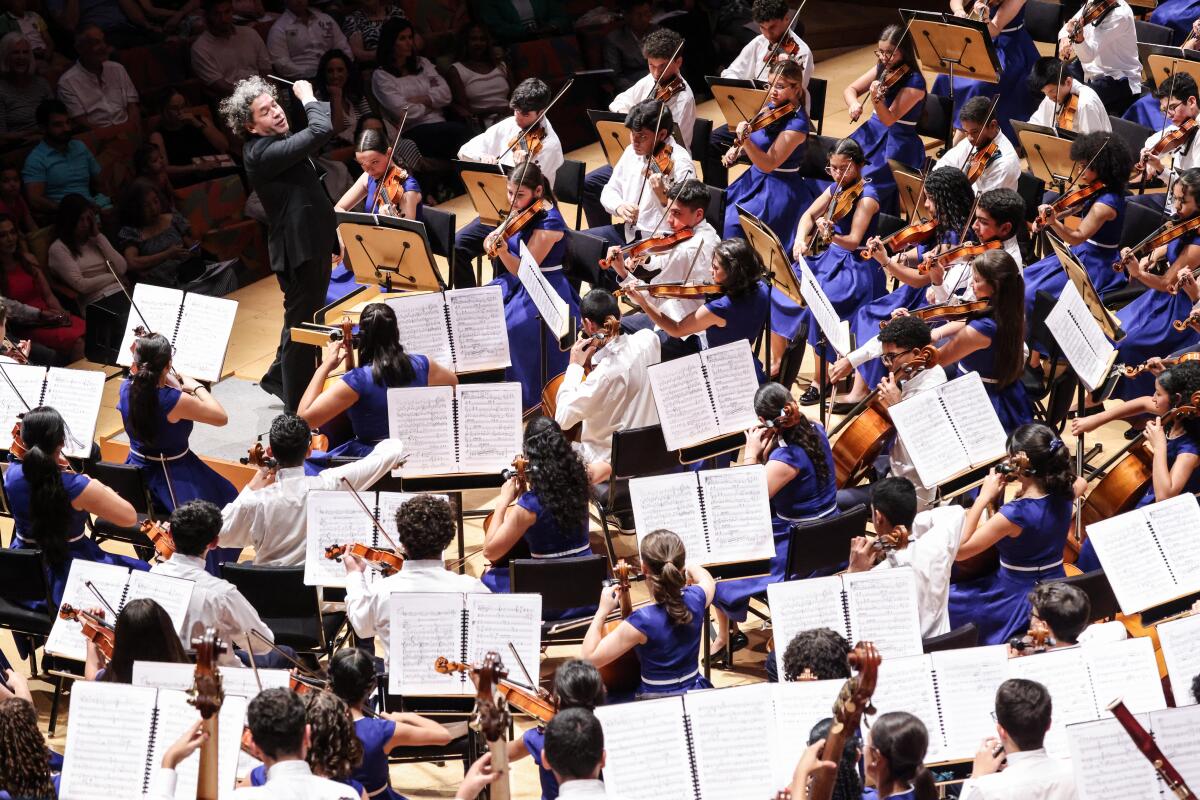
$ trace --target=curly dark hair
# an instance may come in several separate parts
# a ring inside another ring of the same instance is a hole
[[[1097,131],[1081,135],[1070,144],[1070,158],[1082,167],[1089,165],[1108,191],[1121,195],[1125,194],[1129,177],[1133,168],[1134,157],[1126,143],[1121,137],[1108,132]]]
[[[529,479],[531,487],[563,537],[568,537],[581,528],[588,529],[588,504],[590,485],[583,461],[564,436],[560,427],[551,417],[536,416],[526,425],[523,442],[523,451],[529,462]]]
[[[378,386],[391,387],[403,387],[411,383],[415,377],[415,371],[410,358],[399,340],[398,324],[394,309],[384,303],[370,303],[361,311],[359,325],[359,354],[361,363],[370,365],[373,382]]]
[[[1157,383],[1170,395],[1173,408],[1189,403],[1192,395],[1200,390],[1200,362],[1182,362],[1162,372],[1157,379]],[[1194,417],[1186,416],[1178,419],[1188,436],[1200,446],[1200,420]]]
[[[920,348],[930,344],[932,340],[930,325],[924,320],[918,317],[910,315],[904,315],[890,319],[879,334],[880,343],[892,343],[905,350]]]
[[[271,688],[261,692],[252,699],[247,710],[247,720],[255,745],[270,758],[278,760],[281,756],[297,755],[301,752],[307,720],[304,703],[300,696],[287,688]]]
[[[1056,495],[1073,496],[1075,474],[1069,453],[1064,443],[1052,429],[1040,423],[1026,423],[1017,428],[1008,438],[1007,449],[1009,454],[1025,453],[1029,463],[1028,473],[1046,493]]]
[[[308,453],[312,439],[312,430],[303,418],[293,413],[286,412],[280,414],[273,419],[268,436],[272,456],[276,459],[280,467],[292,467],[301,465]]]
[[[330,687],[333,693],[352,708],[362,707],[377,685],[374,662],[372,658],[365,650],[355,647],[341,649],[335,652],[329,663]]]
[[[652,578],[650,582],[651,595],[656,604],[662,607],[671,623],[677,625],[690,625],[693,621],[693,614],[683,601],[683,592],[687,583],[685,570],[686,552],[684,544],[678,535],[669,530],[659,529],[647,535],[643,540],[640,547],[642,569]]]
[[[996,330],[990,346],[994,353],[994,377],[1002,389],[1021,379],[1025,363],[1024,346],[1025,317],[1024,310],[1024,282],[1019,266],[1010,254],[1003,249],[987,251],[972,261],[972,269],[991,286],[993,293],[991,300],[991,315],[996,323]]]
[[[683,40],[680,34],[668,28],[659,28],[648,33],[642,42],[642,53],[645,58],[669,59]]]
[[[790,428],[781,428],[779,435],[784,443],[801,447],[812,463],[818,483],[823,486],[833,479],[833,464],[826,437],[807,416],[801,413],[799,424]],[[754,400],[754,411],[763,420],[773,420],[779,417],[784,409],[793,399],[790,393],[782,385],[769,381],[758,388]]]
[[[932,201],[936,210],[935,214],[938,224],[935,230],[935,239],[939,242],[946,242],[950,233],[959,234],[965,226],[974,201],[974,194],[970,183],[962,171],[953,167],[943,167],[932,171],[925,180],[925,191]]]
[[[192,500],[178,506],[170,515],[171,535],[176,549],[183,554],[196,557],[203,557],[208,548],[219,536],[223,522],[220,508],[210,501],[204,500]]]
[[[786,647],[782,656],[783,678],[786,682],[796,681],[807,668],[818,680],[828,680],[846,678],[850,677],[850,669],[847,657],[851,649],[846,639],[836,632],[828,628],[813,628],[796,633]]]
[[[314,774],[336,781],[344,781],[363,762],[363,744],[356,734],[354,721],[349,707],[343,700],[331,692],[313,691],[306,695],[305,714],[311,733],[311,738],[306,760]]]
[[[857,766],[863,746],[862,739],[856,730],[845,739],[842,756],[839,760],[838,770],[831,798],[835,800],[858,800],[862,795],[863,789]],[[825,718],[818,722],[810,731],[807,742],[810,745],[828,737],[833,724],[833,718]]]
[[[13,797],[26,798],[33,800],[50,800],[56,796],[52,781],[49,760],[50,754],[39,728],[36,708],[26,700],[14,697],[0,702],[0,788]]]
[[[714,260],[719,261],[726,273],[725,281],[721,285],[725,294],[731,298],[736,299],[746,296],[754,291],[765,271],[761,259],[744,238],[723,239],[714,250]]]
[[[439,559],[455,534],[456,528],[449,504],[444,498],[422,494],[403,503],[396,511],[396,521],[399,544],[403,547],[406,557],[413,560],[426,560]]]
[[[173,353],[172,343],[159,333],[151,333],[134,341],[134,363],[129,380],[128,399],[129,403],[126,425],[132,438],[151,446],[155,444],[158,432],[159,401],[158,390],[163,373],[169,368]]]
[[[70,522],[71,508],[56,456],[65,443],[65,424],[61,415],[53,408],[42,406],[25,413],[21,421],[21,435],[27,449],[22,464],[24,476],[30,487],[30,512],[33,542],[41,550],[46,561],[53,565],[64,564],[67,558],[67,535]]]
[[[128,602],[121,610],[115,622],[113,654],[104,672],[102,681],[128,684],[132,682],[132,669],[135,661],[147,661],[177,663],[188,663],[188,657],[166,611],[154,600],[147,598],[138,598]]]

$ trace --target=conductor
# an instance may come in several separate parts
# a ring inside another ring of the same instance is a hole
[[[269,221],[269,263],[284,295],[284,320],[275,360],[260,381],[260,387],[282,399],[288,411],[294,412],[315,370],[315,354],[305,345],[290,341],[290,328],[309,321],[324,303],[331,270],[331,256],[335,239],[335,213],[312,160],[332,134],[330,104],[316,101],[310,82],[297,80],[292,89],[307,115],[307,127],[293,134],[273,86],[258,76],[238,81],[231,96],[222,101],[220,110],[231,130],[248,133],[243,155],[250,186],[257,191]]]

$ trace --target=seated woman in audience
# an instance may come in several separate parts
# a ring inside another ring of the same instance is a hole
[[[20,233],[27,236],[37,230],[38,226],[32,215],[30,207],[23,194],[23,190],[20,170],[17,166],[0,167],[0,214],[12,218],[16,223]]]
[[[24,675],[8,669],[0,686],[0,800],[54,800],[58,794],[62,757],[50,750],[39,728],[38,713]]]
[[[314,93],[319,100],[330,103],[333,135],[326,146],[326,150],[343,147],[353,142],[359,118],[372,112],[363,91],[360,72],[351,59],[341,50],[333,49],[324,53],[319,63],[313,85]]]
[[[4,473],[4,487],[10,502],[15,526],[10,547],[41,549],[51,591],[51,600],[57,607],[61,602],[71,562],[76,559],[110,564],[147,572],[149,565],[139,559],[107,553],[85,533],[85,521],[90,514],[122,527],[137,525],[137,514],[130,504],[101,482],[60,466],[67,432],[62,416],[53,408],[41,406],[23,414],[20,433],[26,452],[21,461],[12,463]],[[44,608],[45,603],[34,603],[35,607]]]
[[[526,426],[523,441],[523,454],[528,461],[524,481],[515,475],[507,480],[501,489],[496,508],[489,517],[483,545],[483,555],[492,565],[480,578],[492,592],[511,592],[508,562],[513,558],[556,559],[590,555],[588,502],[590,485],[585,465],[553,419],[535,415]],[[543,612],[544,620],[582,616],[593,609],[555,609]]]
[[[487,28],[477,23],[469,23],[460,31],[458,57],[446,74],[452,97],[451,108],[461,117],[470,121],[479,130],[485,129],[510,114],[509,99],[514,84],[507,65],[497,54],[492,38]]]
[[[617,592],[611,587],[603,587],[598,607],[582,644],[581,657],[602,669],[629,651],[635,652],[640,663],[641,680],[636,695],[645,698],[680,694],[695,689],[711,688],[711,683],[699,672],[698,661],[702,627],[705,621],[704,611],[712,602],[716,584],[706,569],[696,565],[686,565],[686,550],[678,534],[661,529],[649,533],[640,544],[641,566],[653,603],[637,608],[607,636],[604,631],[608,617],[618,606]]]
[[[1071,421],[1071,432],[1077,436],[1092,431],[1111,421],[1149,414],[1154,415],[1145,425],[1145,436],[1153,451],[1152,478],[1149,489],[1138,503],[1140,507],[1184,493],[1200,492],[1200,473],[1196,469],[1200,462],[1200,417],[1177,417],[1166,427],[1162,421],[1163,416],[1182,405],[1192,405],[1191,396],[1200,390],[1200,362],[1187,361],[1165,370],[1155,380],[1153,395],[1127,401],[1115,407],[1090,416],[1078,417]],[[1081,570],[1088,571],[1100,568],[1091,540],[1087,539],[1083,543],[1077,565]]]
[[[133,160],[135,176],[148,181],[158,189],[164,209],[173,210],[175,206],[175,186],[167,167],[168,163],[159,148],[150,142],[138,148],[134,153]]]
[[[14,146],[24,143],[32,143],[41,135],[34,111],[43,100],[54,98],[54,93],[46,79],[36,74],[36,65],[29,41],[20,32],[12,31],[0,38],[0,142],[7,146]]]
[[[793,523],[836,515],[836,482],[832,452],[823,426],[810,420],[802,414],[788,390],[776,383],[766,383],[757,390],[754,401],[755,413],[763,423],[772,422],[779,436],[774,443],[766,427],[757,427],[748,432],[742,464],[766,464],[768,492],[770,496],[775,547],[769,576],[721,582],[717,587],[714,604],[717,610],[718,633],[712,644],[714,653],[730,643],[733,651],[745,646],[747,638],[737,628],[737,623],[745,620],[751,597],[764,591],[769,584],[785,580],[789,533]]]
[[[344,701],[333,693],[324,691],[308,691],[303,696],[308,730],[306,735],[307,747],[304,759],[313,775],[347,785],[364,800],[372,797],[354,775],[361,767],[364,757],[363,746],[354,734],[355,728],[350,709]],[[250,773],[249,786],[264,786],[267,782],[267,765],[256,766]]]
[[[315,474],[325,468],[332,457],[360,458],[372,452],[377,444],[388,436],[387,392],[389,388],[420,387],[434,385],[457,385],[457,378],[454,373],[425,356],[407,352],[400,342],[395,310],[383,303],[371,303],[360,313],[359,328],[358,365],[325,388],[332,372],[344,359],[346,343],[342,341],[330,343],[324,358],[299,403],[298,412],[311,428],[319,428],[344,413],[349,420],[354,437],[323,454],[314,454],[306,464],[306,472]]]
[[[1004,504],[1003,497],[1008,477],[993,471],[985,480],[963,523],[963,537],[956,561],[968,559],[995,547],[999,555],[1000,567],[995,573],[951,585],[948,606],[952,628],[973,621],[979,628],[980,644],[1004,643],[1027,629],[1030,612],[1028,592],[1039,581],[1063,577],[1062,556],[1071,521],[1075,494],[1075,477],[1066,446],[1051,429],[1038,423],[1024,424],[1008,437],[1008,455],[1024,454],[1029,468],[1014,473],[1018,488],[1015,498]],[[1000,502],[1000,511],[981,523],[984,510]]]
[[[405,12],[397,5],[389,0],[358,0],[357,8],[346,16],[342,24],[343,31],[351,47],[354,61],[364,67],[373,65],[376,58],[381,29],[385,23],[394,18],[405,18]]]
[[[196,162],[196,159],[221,155],[230,155],[229,140],[209,119],[190,110],[184,94],[172,88],[166,96],[156,128],[149,134],[148,141],[157,147],[164,162],[167,175],[182,186],[202,180],[211,172],[212,168]]]
[[[451,734],[443,725],[414,713],[387,713],[367,715],[365,709],[368,700],[378,687],[374,660],[364,649],[346,648],[336,652],[330,661],[329,670],[331,692],[348,706],[353,722],[354,738],[363,752],[361,761],[349,776],[362,785],[369,797],[387,800],[400,800],[400,796],[391,786],[388,757],[394,748],[405,747],[444,746],[452,740]]]
[[[173,623],[166,611],[154,599],[138,598],[128,602],[120,611],[114,623],[105,617],[105,610],[93,607],[87,611],[114,626],[114,640],[111,660],[106,659],[98,646],[88,639],[84,678],[91,680],[132,684],[134,663],[138,661],[185,663],[189,661]]]
[[[84,321],[64,310],[53,292],[41,268],[32,257],[23,251],[15,222],[9,217],[0,217],[0,295],[13,303],[12,326],[20,331],[20,336],[53,351],[61,363],[73,363],[84,356]]]

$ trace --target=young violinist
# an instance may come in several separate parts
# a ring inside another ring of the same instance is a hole
[[[584,336],[572,347],[569,364],[555,399],[554,419],[564,431],[582,425],[577,449],[587,468],[589,482],[595,484],[607,481],[611,475],[612,436],[616,431],[658,424],[659,418],[648,378],[648,367],[660,362],[661,344],[657,333],[644,329],[630,333],[620,332],[610,339],[604,331],[604,325],[609,318],[621,319],[620,305],[612,294],[602,289],[593,289],[581,300],[580,307]]]
[[[1200,231],[1195,226],[1188,232],[1186,227],[1178,229],[1185,232],[1144,256],[1127,248],[1121,250],[1121,262],[1128,270],[1131,279],[1139,281],[1150,289],[1119,311],[1116,317],[1127,335],[1117,344],[1118,363],[1138,364],[1150,357],[1190,347],[1200,341],[1200,334],[1189,327],[1182,331],[1175,330],[1172,323],[1188,316],[1194,303],[1200,299],[1200,289],[1194,279],[1194,272],[1200,265]],[[1175,215],[1171,227],[1195,221],[1200,212],[1200,168],[1193,168],[1180,174],[1171,189]],[[1149,393],[1150,377],[1144,375],[1120,382],[1114,395],[1122,399],[1131,399]],[[1165,262],[1165,272],[1157,273]]]
[[[88,639],[84,673],[86,680],[132,684],[134,663],[138,661],[190,663],[169,615],[155,600],[147,598],[136,598],[124,604],[114,621],[104,620],[107,624],[113,624],[113,639],[112,658],[107,660],[94,640]],[[93,608],[88,611],[94,616],[101,616],[106,613],[103,609]]]
[[[1112,131],[1108,111],[1103,101],[1089,85],[1072,77],[1066,63],[1057,58],[1051,56],[1038,59],[1027,79],[1028,91],[1035,94],[1040,93],[1043,98],[1036,110],[1029,118],[1029,123],[1050,128],[1059,128],[1081,134]]]
[[[501,488],[497,504],[484,533],[483,556],[493,565],[482,574],[482,581],[492,592],[506,593],[511,591],[508,561],[517,554],[522,558],[526,552],[534,559],[561,559],[591,554],[588,511],[589,485],[587,469],[554,420],[543,416],[534,416],[525,427],[522,448],[527,464],[524,481],[518,474],[510,477]],[[547,609],[542,612],[545,620],[583,616],[589,610],[567,609]]]
[[[335,457],[361,458],[371,453],[378,444],[388,436],[387,391],[392,388],[457,385],[457,376],[452,371],[423,355],[407,352],[400,342],[395,310],[384,303],[371,303],[361,310],[357,335],[360,365],[346,372],[326,389],[326,384],[333,370],[344,361],[347,349],[355,345],[343,339],[329,343],[323,360],[300,401],[297,411],[311,429],[316,429],[345,413],[355,436],[322,454],[317,454],[306,461],[306,474],[317,474]]]
[[[971,182],[977,195],[992,189],[1002,188],[1016,191],[1021,170],[1020,159],[1008,137],[1004,134],[993,110],[994,100],[980,95],[964,103],[959,113],[959,123],[964,134],[935,164],[933,168],[954,167],[961,170],[970,177],[971,171],[978,170],[980,175]],[[993,154],[988,155],[991,145],[995,145]]]
[[[1153,452],[1150,487],[1138,503],[1138,507],[1174,497],[1185,492],[1194,493],[1200,490],[1200,418],[1174,415],[1168,427],[1163,424],[1162,418],[1177,407],[1191,405],[1192,394],[1200,390],[1200,362],[1187,361],[1165,370],[1155,379],[1153,394],[1129,400],[1113,408],[1072,420],[1071,431],[1077,436],[1092,431],[1111,421],[1149,414],[1154,416],[1145,424],[1145,436]],[[1083,542],[1077,565],[1081,570],[1090,571],[1101,567],[1089,538]]]
[[[617,593],[610,585],[602,588],[598,608],[582,643],[581,657],[601,668],[633,649],[640,661],[641,679],[637,692],[639,699],[679,694],[695,689],[711,688],[709,681],[701,674],[698,664],[702,627],[705,622],[705,610],[712,602],[716,583],[707,570],[697,565],[686,565],[685,545],[676,533],[661,529],[649,533],[640,543],[640,562],[653,602],[636,609],[610,633],[604,634],[605,622],[618,605]]]
[[[1020,274],[1024,258],[1020,243],[1020,234],[1026,230],[1025,201],[1016,191],[1008,189],[992,189],[978,195],[971,231],[975,240],[985,245],[1000,243],[1000,249],[1012,258]],[[977,299],[970,278],[973,255],[950,260],[940,259],[937,251],[926,255],[924,263],[917,268],[927,270],[930,276],[930,287],[926,293],[926,301],[932,304],[943,303],[955,298],[967,301]]]
[[[725,166],[732,166],[743,153],[749,160],[751,166],[727,188],[723,235],[726,239],[743,236],[738,211],[738,205],[759,219],[776,233],[787,251],[791,250],[800,216],[815,198],[813,188],[798,174],[805,158],[811,125],[804,107],[805,92],[802,65],[789,59],[772,68],[767,102],[753,120],[738,122],[735,129],[736,138],[724,157]],[[760,128],[758,121],[790,107],[791,111]]]
[[[929,739],[926,727],[919,718],[907,712],[898,711],[885,713],[873,720],[864,738],[864,768],[867,786],[874,786],[877,800],[933,800],[938,796],[932,775],[923,767]],[[798,768],[791,789],[793,800],[807,798],[807,779],[810,770]],[[806,754],[819,752],[813,745]],[[803,760],[799,767],[806,766]]]
[[[601,723],[591,711],[583,708],[573,708],[556,715],[546,727],[543,760],[561,787],[561,796],[584,800],[603,800],[608,796],[600,776],[605,763],[604,734]]]
[[[857,122],[863,113],[864,103],[858,99],[865,94],[875,108],[867,121],[852,133],[851,137],[860,144],[867,160],[863,175],[875,189],[883,212],[895,214],[898,207],[895,181],[888,161],[892,158],[918,171],[924,165],[925,154],[924,145],[916,131],[922,112],[927,85],[917,61],[911,40],[901,25],[889,25],[880,33],[875,52],[877,63],[844,89],[843,94],[851,123]]]
[[[360,648],[345,648],[334,653],[329,663],[330,689],[348,707],[353,723],[353,731],[362,749],[362,761],[351,771],[350,778],[362,785],[369,797],[384,800],[401,800],[401,796],[392,788],[388,756],[395,748],[433,746],[444,746],[453,739],[448,729],[435,721],[414,713],[380,713],[367,716],[364,710],[370,698],[378,688],[374,659]]]
[[[770,562],[770,575],[763,577],[725,581],[718,585],[714,601],[719,633],[711,645],[714,653],[729,643],[734,651],[746,645],[746,636],[737,630],[737,624],[746,618],[750,598],[764,591],[769,584],[788,579],[785,573],[790,530],[794,523],[828,517],[837,512],[835,473],[832,453],[823,425],[810,420],[801,413],[787,389],[776,383],[767,383],[757,389],[753,408],[763,426],[748,431],[742,464],[765,464],[772,516],[775,552]]]
[[[512,232],[513,223],[501,224],[486,237],[484,247],[489,252],[494,252],[504,268],[493,282],[503,289],[505,317],[512,365],[505,371],[505,380],[521,382],[523,409],[538,405],[544,381],[566,369],[568,358],[550,338],[543,336],[543,324],[533,300],[517,278],[520,262],[520,244],[524,243],[545,278],[568,307],[569,317],[577,320],[579,298],[563,271],[567,248],[565,237],[567,226],[556,205],[552,190],[538,167],[526,160],[509,175],[507,190],[513,219],[518,222],[525,218],[524,225]]]
[[[851,672],[847,657],[852,648],[847,640],[840,634],[828,628],[814,628],[797,632],[785,648],[782,659],[784,682],[843,679],[850,678]],[[772,674],[775,658],[769,658],[767,662],[768,680],[774,682],[778,677]]]
[[[413,174],[395,160],[396,155],[383,130],[365,128],[356,136],[354,159],[364,171],[334,206],[337,211],[355,211],[414,220],[419,219],[422,196],[421,188]],[[344,259],[345,247],[341,242],[341,250]]]
[[[1099,97],[1112,116],[1121,116],[1140,93],[1142,69],[1137,45],[1138,39],[1133,12],[1126,0],[1105,0],[1095,4],[1102,9],[1100,18],[1084,22],[1084,13],[1090,9],[1081,8],[1066,22],[1058,33],[1060,58],[1069,61],[1077,57],[1082,77]]]
[[[1091,618],[1091,607],[1088,595],[1076,586],[1068,583],[1052,581],[1038,584],[1029,592],[1029,601],[1031,606],[1030,631],[1036,626],[1044,626],[1050,637],[1043,645],[1046,650],[1076,646],[1089,626]],[[1009,642],[1010,657],[1024,655],[1033,651],[1024,638],[1019,638],[1014,642]],[[1123,631],[1123,624],[1117,623]]]
[[[12,549],[40,548],[50,585],[51,600],[56,606],[60,604],[72,561],[78,559],[115,565],[141,571],[149,570],[150,566],[140,559],[108,553],[85,532],[86,517],[93,515],[120,526],[135,526],[138,520],[135,508],[100,481],[63,467],[62,451],[67,437],[66,423],[56,409],[41,406],[27,412],[22,416],[20,434],[27,451],[21,461],[12,462],[4,472],[4,486],[13,518]],[[45,602],[30,605],[35,610],[45,609]]]
[[[963,785],[961,800],[998,800],[1011,797],[1040,798],[1047,800],[1074,800],[1078,797],[1073,769],[1070,760],[1048,757],[1043,742],[1052,721],[1052,699],[1049,691],[1040,683],[1020,678],[1005,680],[997,689],[993,717],[996,723],[996,737],[985,740],[976,754],[970,778]]]
[[[273,463],[259,465],[258,471],[236,498],[222,509],[223,523],[220,534],[220,547],[255,547],[255,564],[264,565],[291,566],[302,564],[306,558],[307,535],[307,493],[314,490],[346,491],[343,477],[355,491],[363,491],[400,464],[406,453],[401,442],[390,439],[381,440],[369,454],[354,462],[324,470],[317,476],[304,475],[304,463],[312,451],[312,433],[310,427],[301,416],[285,413],[272,420],[266,454]]]
[[[951,628],[973,621],[979,628],[980,644],[1000,644],[1026,631],[1030,613],[1028,592],[1037,582],[1064,577],[1062,553],[1071,524],[1077,482],[1066,446],[1051,429],[1035,422],[1019,427],[1009,435],[1007,450],[1010,456],[1023,455],[1029,466],[1004,476],[994,470],[986,478],[972,507],[967,512],[957,558],[959,562],[995,547],[1001,564],[995,573],[952,584],[949,595],[949,612]],[[1007,479],[1016,481],[1017,491],[1012,501],[1003,502]],[[985,509],[1001,503],[999,512],[982,521]]]
[[[1146,139],[1136,166],[1135,182],[1151,180],[1160,176],[1170,186],[1184,171],[1200,167],[1200,147],[1197,143],[1197,133],[1180,134],[1185,127],[1195,127],[1200,121],[1200,95],[1195,78],[1186,72],[1179,72],[1160,83],[1153,92],[1166,121],[1166,126]],[[1139,194],[1133,201],[1156,208],[1165,208],[1168,213],[1176,211],[1172,197],[1169,191],[1166,195],[1161,193]],[[1165,153],[1160,157],[1153,152],[1163,139],[1173,135],[1184,136],[1183,140],[1170,151],[1171,164],[1169,170],[1164,163]]]
[[[49,748],[39,728],[38,713],[25,676],[18,672],[8,670],[0,675],[4,680],[0,680],[0,798],[35,798],[45,800],[58,797],[62,757]]]

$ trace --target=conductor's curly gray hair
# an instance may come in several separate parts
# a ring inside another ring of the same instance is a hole
[[[219,112],[230,130],[239,134],[245,131],[252,122],[252,103],[263,94],[270,95],[273,99],[279,100],[274,86],[259,76],[253,76],[237,82],[232,94],[220,103]]]

